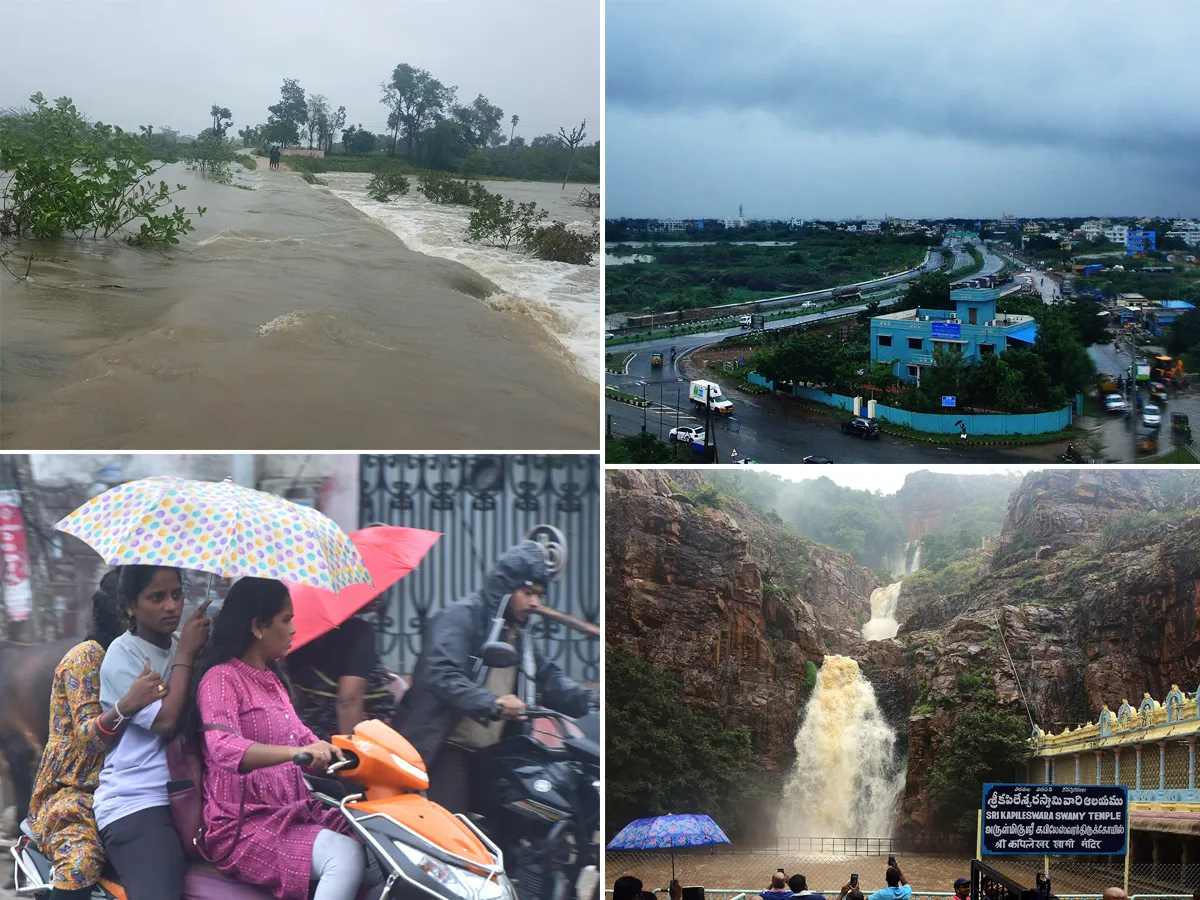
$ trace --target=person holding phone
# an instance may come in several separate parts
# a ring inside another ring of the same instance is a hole
[[[785,875],[782,869],[776,871],[772,877],[771,887],[761,892],[760,895],[764,900],[791,900],[793,893],[788,887]]]

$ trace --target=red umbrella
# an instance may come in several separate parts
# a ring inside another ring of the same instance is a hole
[[[390,526],[374,526],[352,533],[349,538],[359,551],[374,585],[357,584],[335,593],[313,587],[287,583],[293,604],[296,631],[291,650],[295,650],[343,623],[414,569],[440,537],[441,533],[420,529]]]

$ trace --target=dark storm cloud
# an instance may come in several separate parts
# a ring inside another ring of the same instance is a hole
[[[1047,149],[1074,158],[1072,170],[1098,174],[1114,167],[1152,169],[1194,202],[1199,188],[1193,167],[1200,154],[1200,130],[1195,86],[1200,83],[1200,55],[1192,51],[1200,9],[1185,1],[1156,4],[1151,15],[1128,15],[1129,7],[1114,3],[1077,4],[921,2],[730,2],[657,0],[651,3],[609,0],[606,25],[609,176],[613,188],[613,157],[626,137],[617,126],[655,131],[655,121],[690,121],[690,139],[719,149],[729,139],[721,131],[757,112],[774,121],[773,138],[789,132],[801,145],[828,136],[876,144],[878,156],[891,146],[920,154],[920,143],[961,145],[963,168],[980,152],[1007,175],[1039,177],[1020,162]]]
[[[481,92],[506,113],[521,116],[516,132],[529,138],[589,119],[589,136],[599,137],[600,92],[600,0],[571,0],[549,8],[540,0],[353,0],[337,3],[291,0],[285,4],[241,0],[0,0],[0,28],[6,37],[0,59],[0,108],[23,105],[36,90],[51,98],[68,94],[85,115],[130,129],[147,122],[193,134],[211,124],[206,112],[214,102],[232,109],[235,128],[266,122],[268,105],[278,102],[283,77],[297,78],[309,94],[323,93],[334,108],[345,104],[349,124],[361,122],[367,129],[384,130],[387,115],[378,86],[401,61],[428,70],[445,83],[459,86],[459,102],[468,102]]]

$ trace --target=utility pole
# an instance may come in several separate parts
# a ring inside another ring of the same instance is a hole
[[[39,644],[57,637],[55,615],[50,594],[46,546],[48,531],[41,505],[34,483],[29,454],[9,454],[0,457],[0,486],[14,491],[19,499],[19,512],[12,513],[15,520],[10,526],[23,533],[24,547],[28,565],[28,585],[31,596],[29,617],[21,622],[8,622],[8,640],[25,640]],[[5,591],[10,590],[5,582]]]

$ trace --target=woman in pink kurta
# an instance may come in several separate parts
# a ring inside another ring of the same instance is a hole
[[[211,642],[202,662],[196,700],[205,752],[204,813],[207,852],[221,870],[244,882],[264,886],[279,900],[306,900],[311,881],[317,881],[316,900],[348,900],[356,894],[365,872],[365,854],[339,810],[326,808],[312,797],[292,756],[303,751],[314,755],[314,769],[323,768],[341,752],[316,737],[300,720],[277,673],[276,662],[288,652],[293,634],[292,607],[285,585],[272,579],[245,578],[235,583],[215,621]]]

